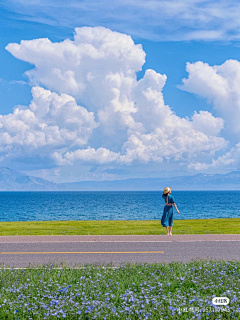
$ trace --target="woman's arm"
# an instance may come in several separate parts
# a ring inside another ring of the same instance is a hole
[[[177,207],[175,203],[166,203],[167,207],[168,206],[174,205],[175,208],[178,213],[180,213],[180,212]]]
[[[175,208],[179,215],[180,212],[177,207],[175,203],[173,203],[173,204]]]

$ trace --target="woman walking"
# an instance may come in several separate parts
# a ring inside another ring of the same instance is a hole
[[[173,204],[179,215],[180,212],[177,207],[175,203],[174,197],[171,194],[171,189],[170,187],[166,187],[163,192],[162,198],[165,200],[165,205],[163,213],[161,220],[161,225],[164,227],[166,227],[167,235],[172,235],[173,217]]]

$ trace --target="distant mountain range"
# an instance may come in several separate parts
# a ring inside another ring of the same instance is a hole
[[[49,191],[58,190],[59,187],[58,184],[53,183],[46,180],[38,177],[28,176],[29,175],[4,167],[0,168],[0,191]]]
[[[149,190],[158,191],[162,191],[166,186],[170,186],[175,190],[240,190],[240,170],[231,172],[226,174],[198,174],[190,176],[181,176],[166,178],[138,178],[122,180],[106,181],[85,181],[70,183],[57,184],[41,178],[32,176],[4,167],[0,168],[0,191],[136,191],[151,191]]]

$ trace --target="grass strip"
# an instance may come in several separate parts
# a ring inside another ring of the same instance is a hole
[[[105,221],[100,221],[89,221],[34,221],[12,222],[0,222],[0,235],[47,235],[158,235],[165,234],[165,228],[163,228],[158,220],[128,221],[117,220]],[[173,234],[240,234],[240,218],[225,218],[223,219],[206,219],[184,220],[175,220],[173,226]]]
[[[17,319],[21,320],[32,319],[36,320],[49,319],[88,319],[111,320],[122,319],[126,320],[153,319],[167,319],[171,320],[180,319],[240,319],[240,311],[238,299],[240,288],[239,276],[240,272],[240,261],[208,261],[200,260],[187,263],[179,262],[156,264],[123,264],[115,268],[109,268],[99,265],[86,265],[79,268],[73,268],[61,266],[60,269],[55,269],[56,265],[47,265],[35,269],[30,267],[22,270],[8,269],[0,269],[0,319]],[[212,304],[212,297],[228,297],[230,301],[228,306],[216,306]]]

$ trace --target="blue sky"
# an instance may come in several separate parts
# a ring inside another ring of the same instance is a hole
[[[42,0],[0,1],[1,36],[0,43],[0,115],[0,159],[2,165],[57,182],[89,180],[109,180],[139,177],[157,177],[195,174],[199,172],[214,173],[223,173],[240,168],[240,139],[240,45],[240,24],[239,20],[240,4],[236,1],[147,1],[86,1],[44,1]]]

